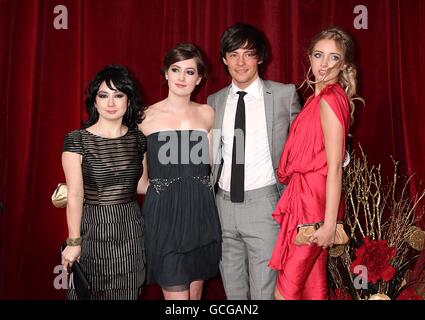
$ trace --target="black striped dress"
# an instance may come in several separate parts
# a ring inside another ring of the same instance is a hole
[[[117,138],[106,138],[95,135],[83,129],[70,132],[66,137],[64,142],[63,151],[75,152],[82,155],[82,169],[84,184],[84,200],[81,233],[82,240],[80,262],[83,270],[92,286],[92,299],[99,300],[111,299],[122,300],[137,299],[145,277],[145,264],[143,234],[143,222],[141,212],[136,199],[136,190],[138,181],[142,173],[142,162],[146,147],[146,138],[141,132],[135,129],[128,131],[124,136]],[[76,299],[75,291],[71,288],[68,292],[68,299]]]

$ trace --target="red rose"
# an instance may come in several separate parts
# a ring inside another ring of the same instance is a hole
[[[416,288],[410,287],[401,292],[397,297],[396,300],[423,300],[423,298],[419,295],[417,293],[415,289]]]
[[[384,281],[388,281],[392,279],[395,273],[395,269],[388,263],[389,259],[395,256],[397,249],[388,247],[387,241],[383,240],[370,240],[369,237],[365,237],[363,245],[357,249],[355,253],[356,259],[352,263],[350,267],[350,271],[354,273],[354,268],[358,265],[363,265],[367,268],[368,276],[368,282],[376,283],[378,280],[383,279]]]

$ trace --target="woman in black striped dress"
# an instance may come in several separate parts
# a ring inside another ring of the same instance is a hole
[[[137,299],[145,277],[143,233],[143,223],[141,213],[136,200],[136,189],[143,170],[142,163],[146,147],[146,139],[137,127],[144,115],[141,109],[139,95],[134,82],[124,67],[111,65],[99,72],[89,84],[86,106],[90,119],[83,129],[72,131],[65,138],[62,156],[62,163],[68,187],[67,220],[69,233],[66,247],[63,252],[62,265],[68,269],[74,261],[79,260],[81,267],[92,287],[91,299],[101,300],[108,299]],[[77,299],[75,291],[71,288],[68,292],[68,299]]]

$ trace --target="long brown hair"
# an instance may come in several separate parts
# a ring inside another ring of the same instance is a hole
[[[350,105],[350,111],[351,121],[353,118],[355,107],[354,101],[359,100],[364,104],[364,100],[359,96],[357,94],[357,70],[354,59],[354,42],[351,36],[345,31],[338,27],[334,27],[323,30],[314,36],[307,51],[308,55],[311,56],[315,46],[320,40],[327,39],[334,40],[336,44],[342,52],[344,57],[342,62],[347,66],[338,74],[338,81],[341,86],[347,95]],[[307,83],[310,88],[314,82],[310,80],[310,76],[311,66],[306,75],[306,77],[303,83]]]

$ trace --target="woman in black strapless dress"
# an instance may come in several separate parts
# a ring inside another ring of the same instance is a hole
[[[218,271],[218,266],[221,255],[221,230],[212,187],[209,176],[210,171],[209,158],[209,133],[214,123],[214,111],[210,106],[198,104],[190,101],[190,95],[205,73],[204,63],[198,49],[193,44],[180,44],[165,55],[163,71],[168,82],[169,93],[167,98],[149,107],[146,112],[146,117],[140,127],[147,139],[147,173],[144,184],[139,185],[139,191],[146,194],[143,205],[143,212],[145,223],[145,242],[147,265],[147,282],[159,284],[162,288],[165,299],[200,299],[202,293],[203,281],[215,276]]]

